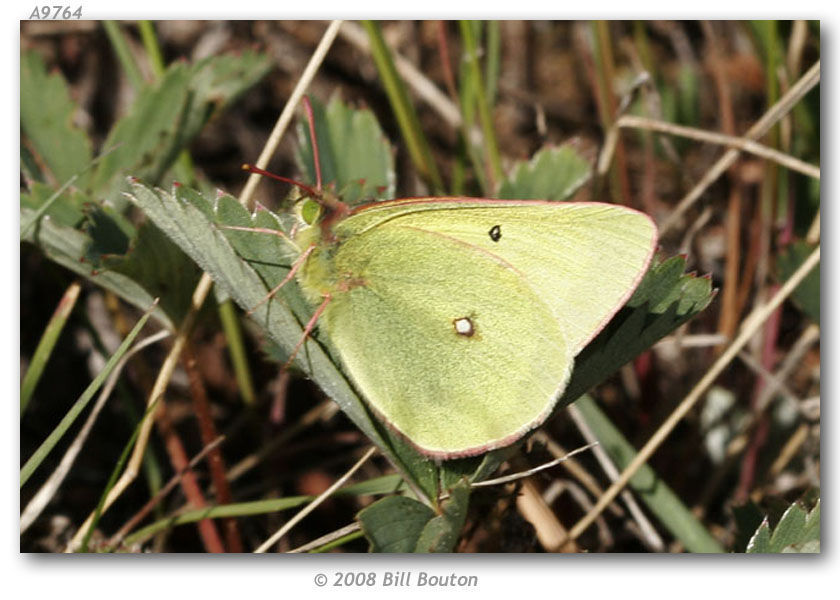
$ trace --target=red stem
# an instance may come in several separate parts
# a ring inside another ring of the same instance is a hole
[[[319,153],[317,139],[315,132],[314,117],[311,105],[308,96],[304,95],[303,98],[303,103],[307,118],[311,142],[313,150],[313,158],[316,174],[316,188],[319,192],[322,188],[322,180]]]

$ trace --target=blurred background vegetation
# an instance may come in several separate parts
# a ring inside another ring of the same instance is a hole
[[[402,21],[371,24],[345,23],[307,92],[324,103],[334,97],[372,111],[395,150],[396,197],[450,194],[491,197],[512,167],[547,146],[568,144],[593,165],[594,176],[575,199],[618,202],[646,211],[661,225],[664,255],[684,254],[688,269],[709,275],[718,295],[705,311],[593,391],[602,410],[631,448],[639,449],[713,364],[752,309],[767,301],[819,243],[820,87],[795,99],[757,139],[762,145],[811,166],[811,171],[745,152],[691,200],[691,191],[711,173],[727,149],[702,137],[701,132],[750,137],[750,129],[784,100],[820,59],[820,22],[742,21],[566,22],[512,21],[476,23]],[[48,438],[133,327],[152,295],[139,291],[125,303],[112,292],[126,281],[153,281],[147,289],[193,289],[198,269],[166,270],[175,260],[153,230],[142,227],[122,197],[124,175],[137,175],[168,188],[173,179],[212,193],[216,188],[237,196],[246,184],[240,164],[255,161],[328,24],[317,22],[21,22],[21,465]],[[710,541],[699,546],[664,522],[660,508],[621,497],[572,544],[552,544],[586,513],[614,476],[590,454],[578,455],[575,465],[536,475],[520,487],[474,496],[459,551],[746,551],[749,539],[761,551],[814,549],[812,532],[820,485],[820,422],[819,273],[817,269],[769,319],[648,462],[674,495],[669,500],[698,521]],[[166,527],[166,519],[194,506],[294,498],[322,493],[366,446],[364,436],[312,384],[284,373],[246,321],[209,301],[198,317],[188,346],[195,365],[176,369],[137,480],[101,518],[89,542],[99,549],[207,444],[207,421],[225,438],[208,463],[198,461],[189,480],[161,498],[130,532],[152,523],[164,524],[119,549],[163,551],[252,550],[289,517],[275,506],[239,507],[230,517]],[[61,551],[98,503],[136,427],[166,349],[156,345],[130,361],[66,477],[21,535],[22,551]],[[577,414],[555,416],[508,469],[523,470],[588,441],[583,422],[600,418],[582,404]],[[330,498],[281,541],[280,549],[294,549],[346,525],[373,499],[369,489]],[[58,235],[49,245],[35,244],[41,206],[55,222],[87,234],[107,226],[111,246],[94,248]],[[81,427],[81,418],[20,488],[22,511],[53,474]],[[284,135],[267,168],[281,175],[300,176],[295,135]],[[142,245],[160,250],[154,274],[120,257]],[[282,209],[283,192],[263,182],[254,200],[273,209]],[[187,312],[187,304],[161,306],[156,323],[171,328]],[[386,460],[366,463],[357,478],[372,479],[391,472]],[[333,550],[367,551],[365,539],[351,531]],[[694,129],[665,132],[623,118],[636,117]],[[206,419],[196,418],[195,397],[204,389]],[[388,61],[399,74],[396,91],[388,86]],[[107,283],[90,283],[99,270],[109,272]],[[806,534],[772,537],[785,527]],[[401,114],[399,97],[411,108]]]

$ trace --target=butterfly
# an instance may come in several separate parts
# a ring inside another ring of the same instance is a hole
[[[603,203],[434,197],[375,202],[351,208],[338,201],[321,202],[295,233],[294,242],[302,252],[293,271],[303,292],[316,309],[311,325],[327,336],[355,387],[382,421],[408,439],[422,454],[440,459],[471,456],[509,445],[546,420],[568,383],[575,357],[632,295],[647,270],[657,244],[657,229],[648,215],[625,207]]]

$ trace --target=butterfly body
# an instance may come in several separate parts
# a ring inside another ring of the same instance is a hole
[[[617,205],[458,198],[416,198],[368,204],[339,215],[331,206],[321,220],[299,231],[297,244],[313,248],[298,272],[298,282],[313,305],[327,299],[317,325],[329,338],[351,380],[376,413],[427,455],[444,458],[474,455],[508,445],[547,418],[568,382],[575,356],[630,296],[646,270],[656,243],[656,230],[648,216]]]

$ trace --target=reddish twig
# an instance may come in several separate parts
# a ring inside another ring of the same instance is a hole
[[[182,354],[182,361],[188,376],[193,405],[198,422],[203,445],[208,445],[219,436],[210,413],[210,408],[203,382],[196,366],[196,362],[189,342],[185,347]],[[216,490],[217,504],[223,505],[232,503],[232,496],[226,474],[226,467],[220,450],[217,446],[210,453],[208,460],[212,482]],[[230,516],[221,520],[228,552],[240,553],[244,550],[236,519]]]
[[[153,508],[159,504],[180,481],[184,474],[189,470],[193,468],[212,450],[224,441],[224,436],[220,436],[203,448],[190,462],[185,468],[181,470],[175,475],[132,517],[109,539],[106,545],[112,549],[122,542],[126,535],[131,531],[150,513]]]
[[[165,405],[162,404],[156,415],[156,423],[164,440],[166,449],[169,455],[173,469],[176,473],[183,471],[180,484],[188,503],[194,508],[202,508],[208,506],[195,474],[189,467],[189,462],[183,445],[165,410]],[[212,519],[203,519],[197,523],[200,536],[207,552],[220,553],[225,552],[223,543],[215,524]]]

